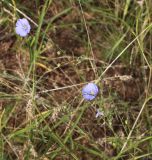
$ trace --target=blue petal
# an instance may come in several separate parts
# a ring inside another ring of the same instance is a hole
[[[88,100],[92,100],[96,97],[94,95],[84,94],[83,95],[84,99]]]
[[[31,28],[31,27],[27,19],[23,18],[22,21],[23,24],[27,26],[27,33],[29,33]]]
[[[16,27],[22,26],[22,19],[19,19],[16,23]]]
[[[19,26],[15,28],[17,34],[21,36],[22,37],[26,37],[27,36],[27,32],[26,32]]]
[[[24,18],[21,19],[23,24],[29,24],[28,20]]]

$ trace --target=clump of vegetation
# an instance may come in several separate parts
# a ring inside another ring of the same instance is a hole
[[[151,0],[127,0],[123,1],[119,0],[62,0],[58,1],[52,0],[35,0],[31,1],[27,0],[1,0],[0,5],[0,99],[0,160],[62,160],[95,160],[123,160],[152,159],[152,112],[151,101],[152,97],[151,82],[151,59],[152,37],[151,33],[152,25],[151,21],[152,13],[152,4]]]

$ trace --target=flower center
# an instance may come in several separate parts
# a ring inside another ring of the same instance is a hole
[[[94,96],[95,95],[94,91],[91,91],[90,94]]]
[[[26,32],[28,30],[28,26],[25,24],[23,24],[22,27]]]

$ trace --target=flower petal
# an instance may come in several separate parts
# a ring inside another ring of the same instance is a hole
[[[27,32],[26,32],[19,26],[15,28],[17,34],[21,36],[22,37],[26,37],[27,36]]]
[[[87,100],[92,100],[96,97],[94,95],[84,94],[83,93],[83,97]]]

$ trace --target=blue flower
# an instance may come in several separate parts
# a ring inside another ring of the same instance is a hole
[[[96,117],[97,118],[104,115],[104,112],[99,110],[98,108],[97,111],[95,118]]]
[[[22,37],[26,37],[29,33],[31,29],[31,27],[27,19],[23,18],[24,19],[18,19],[16,23],[16,28],[15,29],[17,34],[21,36]]]
[[[98,86],[95,84],[93,83],[89,83],[83,87],[82,92],[82,96],[83,94],[84,99],[89,101],[94,99],[97,95],[99,91]]]

